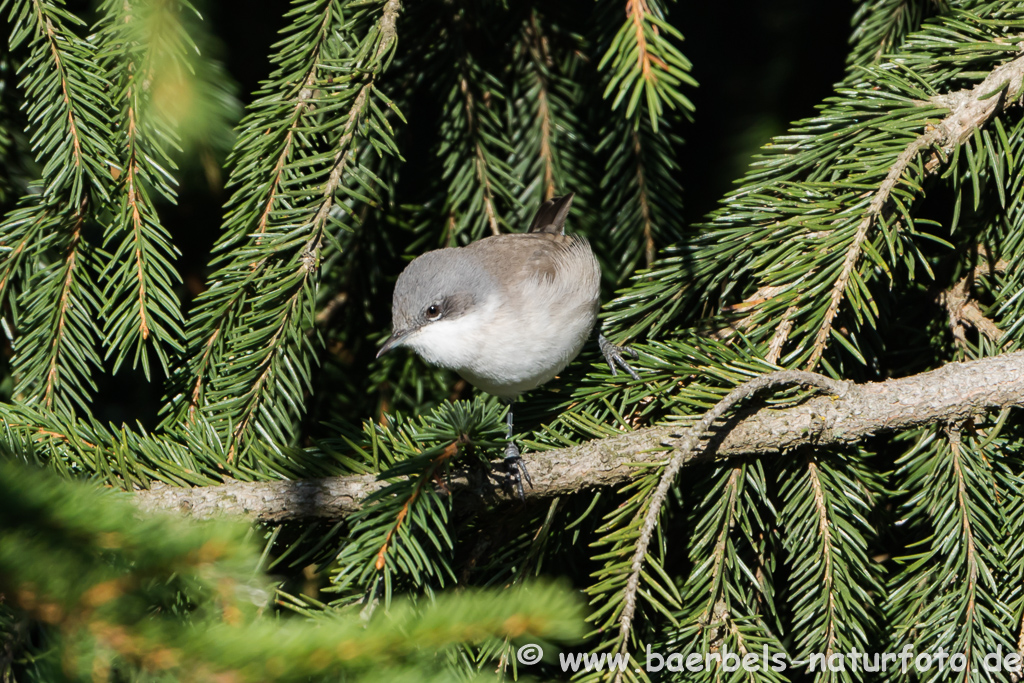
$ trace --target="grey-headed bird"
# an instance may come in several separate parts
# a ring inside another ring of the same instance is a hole
[[[512,401],[520,395],[551,380],[578,355],[595,326],[599,306],[600,267],[585,237],[564,234],[564,226],[573,198],[573,194],[545,201],[526,232],[487,237],[463,247],[438,249],[426,253],[413,260],[398,277],[393,296],[393,332],[376,355],[400,346],[409,347],[431,364],[454,370],[472,385],[508,403],[505,462],[523,499],[522,476],[532,485],[513,439]],[[638,357],[630,348],[614,346],[598,333],[599,346],[614,376],[617,365],[637,380],[641,379],[623,356]]]

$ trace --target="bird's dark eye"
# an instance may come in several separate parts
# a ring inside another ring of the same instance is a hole
[[[440,305],[436,304],[431,304],[433,305],[428,306],[425,312],[427,318],[432,321],[436,320],[440,318],[442,313],[442,309]]]

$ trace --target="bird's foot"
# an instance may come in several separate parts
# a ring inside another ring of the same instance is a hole
[[[639,354],[634,350],[625,346],[619,347],[609,342],[602,334],[598,334],[598,340],[600,349],[610,369],[613,376],[617,374],[617,366],[625,371],[635,380],[641,380],[640,376],[630,365],[625,358],[627,355],[634,360],[639,359]]]
[[[523,484],[524,479],[532,487],[532,481],[520,454],[519,448],[510,440],[505,448],[504,463],[508,473],[521,501],[525,502],[525,492]]]

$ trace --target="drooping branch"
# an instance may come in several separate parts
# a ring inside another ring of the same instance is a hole
[[[696,425],[690,428],[685,435],[674,444],[676,449],[665,469],[657,487],[645,503],[642,524],[631,562],[630,572],[624,592],[623,608],[619,620],[620,628],[617,649],[621,654],[627,654],[640,579],[647,551],[666,499],[680,469],[687,462],[700,450],[700,443],[704,434],[709,432],[712,425],[736,406],[759,392],[779,386],[794,384],[810,385],[827,391],[837,398],[843,398],[849,390],[850,383],[835,380],[813,373],[790,370],[785,370],[761,376],[738,386],[703,415]],[[615,683],[620,683],[623,677],[621,670],[615,677]]]
[[[1024,352],[1013,353],[964,363],[952,363],[939,369],[904,378],[864,384],[838,383],[847,388],[841,397],[820,396],[791,407],[752,409],[712,425],[710,440],[704,439],[684,460],[683,467],[705,453],[721,457],[780,454],[803,445],[836,446],[855,444],[879,432],[893,432],[929,424],[960,421],[990,409],[1024,405]],[[243,516],[270,523],[303,518],[342,518],[360,509],[362,499],[386,485],[371,474],[301,481],[233,482],[223,485],[188,489],[162,485],[134,494],[141,509],[181,511],[202,519],[219,514]],[[623,483],[635,475],[633,464],[664,461],[672,444],[692,426],[693,419],[670,426],[657,426],[560,449],[522,455],[534,482],[525,492],[531,501],[573,493],[584,489]],[[444,484],[454,495],[481,495],[479,479],[455,472]],[[511,492],[488,489],[487,495],[511,500]]]

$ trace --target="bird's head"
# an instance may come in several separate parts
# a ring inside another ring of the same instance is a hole
[[[472,256],[460,248],[448,248],[428,252],[413,260],[400,275],[394,290],[392,312],[392,334],[377,353],[378,357],[399,346],[408,346],[429,360],[445,365],[443,355],[444,340],[446,336],[460,333],[467,316],[488,299],[495,290],[493,279]]]

